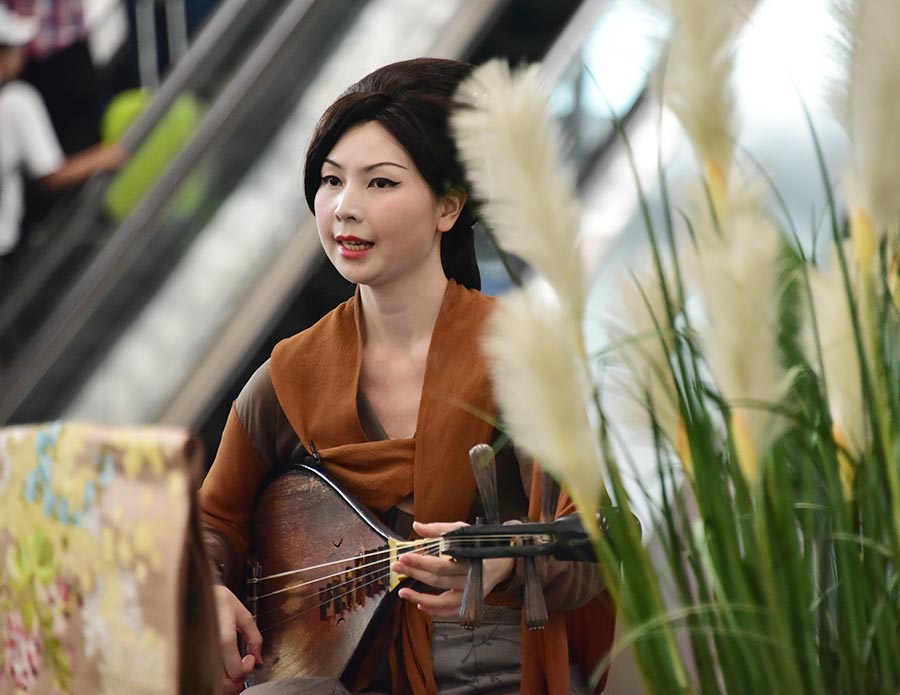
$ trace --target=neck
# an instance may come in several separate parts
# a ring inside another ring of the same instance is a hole
[[[360,296],[363,308],[362,321],[364,341],[370,345],[406,345],[431,336],[444,296],[448,281],[443,273],[432,275],[427,282],[418,284],[413,292],[407,287],[375,287],[360,285]]]

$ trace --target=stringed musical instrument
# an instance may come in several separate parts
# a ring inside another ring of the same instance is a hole
[[[246,682],[250,685],[288,677],[340,677],[356,666],[381,619],[389,614],[397,599],[396,592],[406,578],[390,571],[391,564],[401,553],[414,552],[447,555],[460,559],[518,556],[552,555],[560,559],[595,561],[592,544],[575,515],[546,523],[466,526],[438,538],[409,541],[400,538],[342,490],[319,469],[298,464],[265,486],[257,503],[252,530],[246,602],[263,636],[263,663]]]

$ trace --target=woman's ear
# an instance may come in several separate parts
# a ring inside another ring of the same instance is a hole
[[[444,195],[438,201],[440,217],[438,219],[437,230],[442,233],[449,231],[453,226],[461,213],[467,201],[467,193],[461,188],[457,187],[453,187]]]

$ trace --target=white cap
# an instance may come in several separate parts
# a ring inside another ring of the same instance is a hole
[[[38,29],[38,20],[34,18],[24,17],[13,12],[0,2],[0,46],[23,46],[27,44],[36,36]]]

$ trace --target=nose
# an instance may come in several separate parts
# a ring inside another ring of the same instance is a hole
[[[355,189],[351,186],[344,187],[339,196],[334,211],[335,217],[339,220],[344,222],[351,221],[361,221],[361,210]]]

